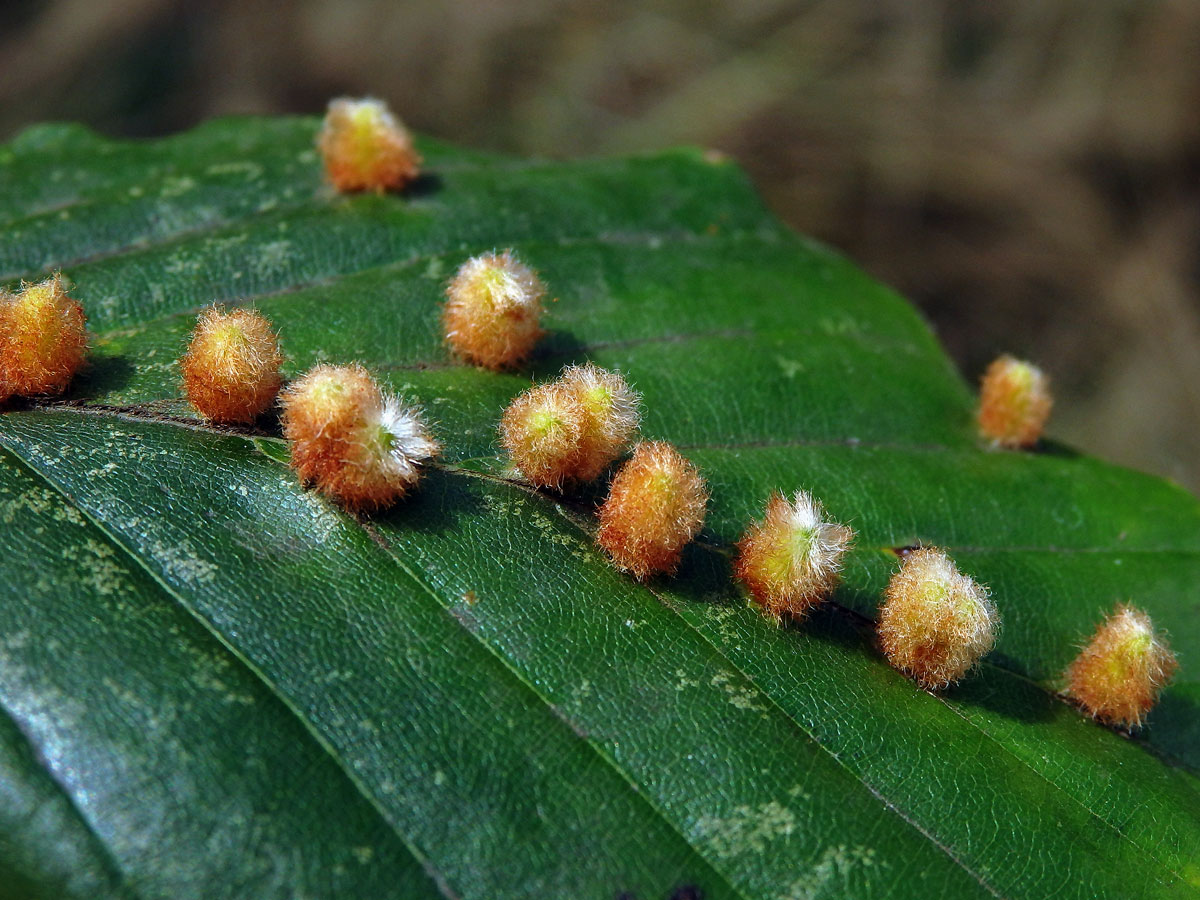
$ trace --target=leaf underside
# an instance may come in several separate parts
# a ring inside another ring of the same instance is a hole
[[[322,182],[311,119],[219,120],[165,141],[115,143],[73,126],[38,126],[0,149],[0,277],[11,283],[62,267],[95,332],[92,362],[63,402],[15,406],[0,419],[0,898],[661,897],[686,884],[714,898],[1196,896],[1200,861],[1200,507],[1174,486],[1055,447],[1019,455],[981,448],[972,428],[972,396],[913,309],[831,252],[795,236],[769,217],[737,168],[696,151],[570,163],[514,160],[422,142],[428,173],[404,196],[335,196]],[[257,306],[279,327],[291,377],[320,361],[361,361],[427,410],[447,451],[415,497],[385,514],[357,520],[296,483],[277,429],[206,428],[181,399],[177,360],[198,308],[213,301]],[[560,498],[523,487],[498,453],[494,427],[505,403],[531,382],[585,358],[625,372],[644,395],[644,436],[673,441],[701,468],[713,489],[708,525],[676,577],[639,585],[613,571],[592,545],[594,496]],[[963,569],[990,586],[1005,624],[997,649],[969,680],[939,696],[924,692],[883,663],[871,636],[879,596],[903,546],[945,545]],[[836,601],[801,625],[772,626],[730,581],[730,547],[773,489],[809,488],[858,533]],[[509,245],[542,273],[556,299],[530,370],[498,375],[453,363],[440,340],[441,286],[467,255]],[[1120,600],[1142,606],[1169,632],[1183,669],[1138,737],[1096,725],[1057,696],[1062,671],[1102,614]]]

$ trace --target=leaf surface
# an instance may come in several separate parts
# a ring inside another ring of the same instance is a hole
[[[41,897],[661,897],[688,883],[710,898],[1194,896],[1200,886],[1200,684],[1193,672],[1200,636],[1200,506],[1178,487],[1052,446],[1039,453],[990,452],[974,436],[971,394],[911,307],[828,250],[793,235],[768,216],[736,167],[694,151],[569,163],[523,161],[423,143],[429,173],[405,196],[337,197],[322,183],[310,119],[222,120],[159,142],[112,142],[72,126],[38,126],[0,150],[0,273],[11,281],[63,267],[95,330],[93,362],[63,404],[39,403],[0,414],[0,585],[0,896]],[[297,484],[277,432],[206,428],[182,401],[176,364],[198,308],[211,301],[254,304],[279,327],[292,376],[319,362],[360,360],[429,411],[447,451],[415,497],[385,514],[356,520]],[[592,497],[560,498],[523,487],[498,454],[494,428],[504,405],[531,381],[585,358],[624,371],[644,394],[644,436],[673,441],[702,469],[714,491],[707,526],[676,577],[639,585],[613,571],[593,545]],[[871,624],[898,549],[920,542],[946,546],[964,570],[990,585],[1005,623],[998,647],[971,679],[939,696],[923,692],[881,661]],[[773,489],[809,488],[859,533],[837,601],[802,625],[775,628],[749,606],[729,577],[731,546]],[[501,375],[455,364],[440,342],[441,286],[467,255],[508,245],[538,268],[556,298],[530,371]],[[1120,600],[1143,606],[1170,634],[1182,671],[1136,739],[1101,728],[1056,697],[1061,673],[1103,612]]]

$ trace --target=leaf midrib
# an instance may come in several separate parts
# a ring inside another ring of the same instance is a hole
[[[771,692],[763,687],[760,682],[731,660],[711,638],[681,615],[674,607],[647,585],[637,585],[670,610],[677,619],[694,632],[735,672],[749,684],[754,685],[788,723],[827,754],[886,809],[915,831],[994,896],[1003,897],[999,892],[922,826],[910,818],[861,775],[848,766],[838,754],[828,748],[797,719],[778,703]],[[193,609],[167,585],[149,564],[113,535],[56,483],[38,471],[37,476],[55,489],[68,502],[74,505],[132,560],[151,575],[173,601],[202,623],[208,631],[257,677],[313,735],[321,747],[335,762],[388,825],[401,839],[420,864],[425,865],[425,859],[395,827],[371,796],[369,789],[355,778],[336,751],[323,740],[310,722],[264,674],[224,639],[205,617]],[[1012,751],[978,723],[964,715],[944,698],[934,695],[938,701],[1025,769],[1029,770],[1072,804],[1082,809],[1129,845],[1151,856],[1163,871],[1178,881],[1183,881],[1182,875],[1156,855],[1154,850],[1135,841],[1085,803],[1060,786]],[[734,887],[732,882],[666,815],[639,790],[637,784],[619,764],[601,747],[571,728],[556,713],[555,718],[566,727],[574,739],[581,741],[632,788],[635,795],[650,808],[654,815],[680,836],[696,855],[727,882],[730,890],[742,897],[747,896]],[[441,466],[448,474],[488,480],[551,502],[563,513],[563,517],[585,537],[591,537],[591,532],[570,508],[553,497],[510,479],[451,466]],[[438,593],[396,555],[390,546],[375,535],[367,523],[355,519],[356,524],[374,544],[380,547],[403,574],[437,603],[438,608],[462,627]],[[556,707],[510,663],[496,648],[469,629],[465,629],[480,646],[499,661],[516,681],[536,697],[541,704],[553,712]],[[198,421],[195,425],[149,418],[156,424],[185,428],[230,437],[249,439],[249,435],[214,429]],[[991,662],[985,664],[1009,676],[1021,678],[1051,696],[1056,696],[1043,685]],[[833,607],[841,614],[865,621],[873,621],[869,617],[834,602]],[[119,413],[98,413],[82,408],[55,406],[56,409],[122,417]],[[279,460],[264,453],[255,445],[256,452],[283,468]],[[258,435],[256,439],[281,440],[272,436]],[[714,548],[702,545],[703,552],[720,552]],[[131,417],[144,422],[150,417]],[[32,469],[28,462],[21,458],[22,464]],[[9,448],[14,455],[18,455],[16,450]]]
[[[369,788],[358,779],[336,749],[324,739],[317,728],[276,684],[217,629],[210,620],[166,583],[159,572],[78,502],[59,483],[35,468],[15,448],[7,447],[23,466],[75,508],[120,552],[146,573],[171,601],[192,617],[254,677],[294,716],[416,859],[428,872],[432,867],[425,856],[397,827],[378,803]],[[569,725],[550,700],[529,681],[497,648],[464,626],[434,589],[420,577],[363,521],[354,521],[370,541],[380,548],[401,574],[432,599],[440,613],[446,615],[471,636],[476,646],[497,660],[520,687],[554,715],[554,721],[575,741],[595,755],[629,787],[632,796],[684,842],[698,861],[717,875],[731,895],[747,900],[754,898],[740,888],[715,860],[709,858],[702,850],[640,787],[627,771],[599,744]],[[1003,899],[1002,895],[944,845],[883,797],[881,793],[846,766],[839,757],[822,744],[766,694],[776,711],[790,727],[827,754],[890,813],[934,847],[992,896]],[[720,658],[750,683],[755,683],[705,638]],[[279,461],[261,452],[256,446],[255,451],[276,465],[283,466]],[[441,891],[446,879],[438,873],[434,880]],[[519,488],[515,483],[506,482],[510,487]],[[155,422],[162,425],[173,425],[177,423]],[[194,430],[214,431],[203,427]]]
[[[868,781],[845,763],[838,754],[828,748],[794,716],[778,703],[771,692],[756,679],[730,659],[709,636],[680,614],[674,605],[647,584],[638,583],[637,587],[646,590],[663,606],[669,609],[676,618],[695,633],[725,661],[731,669],[753,686],[802,734],[809,738],[885,806],[934,845],[996,897],[1001,896],[990,884],[954,855],[953,851],[903,812]],[[1183,876],[1155,854],[1154,849],[1139,844],[1094,810],[1012,751],[974,720],[966,716],[944,697],[933,692],[927,692],[1024,768],[1029,770],[1073,804],[1079,806],[1103,825],[1134,847],[1150,854],[1161,867],[1180,882]],[[460,469],[459,474],[469,477],[487,477],[553,503],[564,513],[563,518],[590,540],[594,538],[594,533],[553,496],[509,480],[492,476],[486,476]],[[843,615],[873,623],[872,619],[832,601],[830,606]],[[986,662],[982,663],[1014,677],[1022,677],[1001,666]],[[1056,695],[1031,679],[1024,679],[1052,697]],[[707,552],[718,552],[702,543],[701,549]]]
[[[26,473],[47,487],[78,512],[91,527],[117,552],[146,574],[167,599],[199,623],[209,635],[221,647],[274,697],[281,702],[285,710],[296,719],[322,752],[330,758],[336,767],[391,832],[395,834],[405,849],[427,874],[439,892],[449,900],[459,900],[458,895],[450,889],[444,875],[399,829],[348,765],[285,694],[255,664],[224,638],[208,619],[195,610],[162,578],[161,574],[69,493],[66,488],[33,465],[12,445],[2,445]],[[91,827],[64,786],[54,777],[54,773],[44,766],[47,776],[66,794],[71,805],[112,862],[124,885],[128,882],[107,844]],[[0,709],[9,714],[0,702]]]

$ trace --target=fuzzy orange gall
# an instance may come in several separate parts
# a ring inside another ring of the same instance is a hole
[[[500,253],[487,253],[467,260],[447,286],[443,318],[445,336],[452,349],[463,358],[480,366],[497,370],[516,366],[526,358],[542,333],[539,322],[546,290],[535,271],[518,260],[510,249]]]
[[[421,159],[414,149],[410,133],[395,117],[384,102],[371,98],[356,99],[338,98],[330,102],[317,142],[329,179],[340,192],[400,190],[418,176]]]
[[[35,284],[24,284],[18,295],[0,294],[0,400],[16,395],[25,396],[61,393],[82,366],[86,357],[88,339],[82,306],[68,295],[61,274]]]
[[[584,416],[574,393],[558,381],[536,386],[518,396],[504,412],[500,425],[501,440],[517,468],[533,484],[539,487],[561,487],[564,481],[575,477],[578,467]]]
[[[8,356],[8,347],[11,341],[13,333],[13,327],[15,298],[12,294],[0,287],[0,405],[12,396],[13,392],[8,383],[6,371],[7,367],[5,360]]]
[[[1177,668],[1176,659],[1163,638],[1155,633],[1150,618],[1144,611],[1121,604],[1099,627],[1092,639],[1067,669],[1068,695],[1078,701],[1093,717],[1110,724],[1128,727],[1141,725],[1162,689],[1172,678]]]
[[[560,381],[575,397],[582,413],[582,423],[579,452],[573,477],[582,482],[594,481],[625,449],[638,426],[640,398],[620,374],[587,363],[582,366],[570,366],[563,370]]]
[[[206,419],[221,423],[252,422],[274,402],[281,384],[280,366],[282,361],[277,338],[266,318],[252,310],[238,309],[227,312],[219,307],[209,307],[200,314],[187,351],[180,362],[185,391],[190,402]]]
[[[623,450],[637,426],[639,398],[619,374],[589,364],[582,366],[568,366],[556,381],[536,386],[518,396],[505,411],[500,424],[501,440],[516,466],[530,482],[540,487],[561,487],[564,482],[589,482],[595,480]]]
[[[1047,378],[1041,370],[1032,364],[1004,355],[992,362],[983,376],[977,418],[981,434],[999,446],[1013,449],[1031,447],[1038,442],[1051,411],[1052,401]]]
[[[750,527],[739,543],[739,555],[735,565],[736,576],[747,586],[756,602],[777,622],[786,613],[797,619],[804,617],[813,607],[827,598],[836,586],[841,574],[841,559],[853,537],[853,530],[843,525],[825,521],[825,512],[820,502],[803,490],[797,491],[790,502],[781,493],[773,493],[768,501],[765,520]]]
[[[429,434],[419,411],[394,397],[384,394],[362,366],[320,366],[315,367],[282,394],[284,435],[291,443],[291,464],[303,480],[352,510],[370,510],[390,505],[409,492],[419,481],[422,463],[436,455],[440,448]]]
[[[643,442],[636,446],[632,456],[614,476],[608,496],[599,512],[600,525],[596,541],[618,567],[642,580],[657,572],[671,573],[677,568],[682,549],[694,536],[703,524],[708,495],[704,482],[695,467],[667,442]]]
[[[994,644],[999,624],[998,613],[989,598],[986,588],[960,572],[944,552],[935,548],[923,548],[911,553],[903,560],[900,570],[893,575],[885,592],[885,602],[880,612],[878,631],[883,652],[893,666],[909,675],[926,689],[941,689],[959,680]]]

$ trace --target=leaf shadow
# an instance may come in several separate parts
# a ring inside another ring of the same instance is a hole
[[[535,348],[529,360],[528,372],[536,381],[556,376],[563,367],[573,364],[582,364],[588,360],[588,346],[572,332],[565,330],[553,329],[546,332]]]
[[[1147,727],[1134,735],[1135,739],[1149,747],[1152,751],[1157,749],[1161,759],[1172,765],[1179,765],[1193,772],[1200,772],[1200,706],[1195,699],[1178,690],[1168,688],[1162,695],[1156,707],[1151,711]],[[1153,745],[1149,743],[1151,732],[1154,740]]]
[[[961,681],[941,691],[928,693],[953,703],[979,707],[1013,720],[1027,723],[1044,722],[1059,714],[1059,699],[1028,679],[1015,661],[1005,656],[993,654],[988,660],[993,664],[976,667]],[[843,585],[833,602],[822,603],[801,621],[785,620],[780,627],[788,631],[802,631],[807,638],[835,645],[842,651],[867,654],[882,664],[888,664],[878,644],[875,621],[855,611],[874,603],[876,598],[850,593]],[[707,545],[702,534],[700,544],[690,545],[684,553],[680,567],[672,583],[672,591],[690,602],[738,607],[748,602],[737,590],[730,587],[733,583],[732,558],[722,547]]]
[[[422,172],[417,177],[407,184],[400,194],[405,198],[412,200],[427,198],[441,192],[444,188],[444,179],[435,172]]]
[[[1061,701],[1042,686],[1027,680],[1022,675],[1010,674],[1006,664],[979,666],[961,681],[940,694],[946,699],[962,706],[975,707],[1012,720],[1030,724],[1049,722],[1061,714]]]
[[[121,390],[128,386],[138,369],[125,355],[107,355],[93,354],[85,368],[73,379],[64,396],[67,401],[81,401],[100,394],[110,394]]]
[[[484,514],[483,504],[478,496],[471,493],[452,474],[436,468],[430,468],[425,473],[417,490],[389,508],[359,516],[364,523],[382,528],[391,539],[403,539],[404,533],[442,534],[460,529],[462,524],[472,518],[477,519]]]

